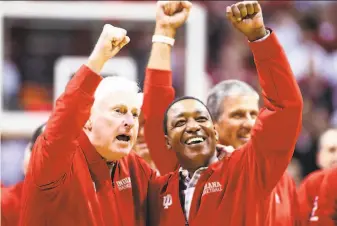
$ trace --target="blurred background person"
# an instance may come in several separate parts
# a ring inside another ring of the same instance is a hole
[[[317,164],[321,170],[317,170],[308,175],[303,181],[300,186],[298,191],[298,195],[300,215],[301,220],[303,225],[307,225],[311,221],[316,221],[315,216],[316,218],[315,211],[319,202],[319,196],[322,182],[325,177],[325,170],[330,169],[337,166],[337,128],[331,128],[322,133],[319,140],[317,157],[316,158]]]
[[[141,113],[139,117],[139,127],[137,141],[135,145],[133,150],[148,163],[151,167],[159,172],[156,167],[155,164],[150,155],[148,147],[145,140],[144,133],[144,126],[145,122],[143,114]]]
[[[22,190],[24,181],[20,182],[7,188],[2,188],[1,193],[1,226],[14,226],[18,225],[19,221],[19,217],[21,206],[21,202]],[[45,123],[37,128],[34,132],[30,142],[28,144],[24,152],[24,159],[22,165],[22,170],[25,176],[26,174],[33,146],[38,136],[44,131]]]

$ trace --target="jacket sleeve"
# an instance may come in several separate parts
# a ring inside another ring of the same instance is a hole
[[[146,69],[146,77],[144,85],[144,98],[142,110],[144,115],[145,122],[144,129],[145,140],[149,149],[150,155],[161,175],[174,171],[178,164],[175,153],[167,149],[163,127],[164,115],[167,108],[174,98],[175,93],[172,84],[172,78],[171,71],[152,69]]]
[[[58,186],[66,178],[70,171],[72,162],[76,148],[76,141],[89,117],[94,98],[93,96],[96,89],[102,78],[93,72],[87,66],[82,66],[68,84],[63,94],[57,99],[55,107],[47,123],[45,130],[37,140],[32,153],[30,168],[28,172],[32,174],[36,185],[45,189]]]
[[[248,174],[250,174],[250,179],[261,195],[262,194],[269,193],[277,183],[285,171],[292,157],[297,139],[301,130],[303,101],[300,91],[285,54],[282,47],[278,41],[276,35],[272,32],[264,41],[250,42],[249,44],[253,54],[258,74],[259,82],[262,89],[262,96],[264,104],[260,111],[251,133],[251,140],[243,147],[248,163]]]

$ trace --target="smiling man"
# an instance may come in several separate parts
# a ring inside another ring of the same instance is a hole
[[[211,120],[211,116],[206,106],[197,98],[185,96],[177,99],[169,106],[165,114],[164,123],[164,130],[167,140],[168,149],[172,150],[173,145],[179,163],[183,169],[187,170],[191,174],[193,174],[195,170],[201,167],[206,166],[217,161],[216,143],[213,142],[218,140],[218,135]],[[171,136],[168,136],[169,132]]]
[[[263,90],[264,107],[259,111],[250,137],[243,134],[238,137],[244,144],[229,157],[218,160],[216,153],[216,146],[218,138],[218,134],[208,108],[198,99],[191,97],[183,97],[173,101],[171,69],[171,49],[174,44],[175,30],[184,23],[187,17],[177,12],[189,11],[190,5],[184,1],[176,5],[165,2],[161,2],[157,12],[157,20],[152,49],[147,71],[144,92],[144,102],[143,109],[145,120],[151,119],[145,126],[145,136],[151,153],[159,169],[170,168],[176,158],[180,166],[175,172],[152,180],[149,187],[149,207],[150,213],[157,213],[149,215],[149,225],[185,225],[202,226],[206,225],[247,226],[261,225],[257,220],[258,204],[268,197],[289,164],[301,126],[301,119],[303,102],[299,89],[284,52],[275,35],[271,30],[267,30],[264,25],[260,6],[258,2],[245,1],[226,7],[227,17],[236,29],[246,36],[254,56],[261,86]],[[164,147],[156,150],[152,147]]]
[[[210,90],[207,101],[207,105],[215,122],[215,127],[219,134],[219,143],[225,145],[230,145],[237,149],[239,148],[250,140],[253,127],[257,118],[259,107],[259,95],[251,86],[244,82],[236,80],[227,80],[219,83]],[[285,172],[267,200],[262,202],[259,208],[259,224],[266,226],[283,226],[295,225],[299,220],[297,196],[295,182],[286,172]]]
[[[222,144],[230,145],[237,148],[249,141],[251,136],[251,132],[258,114],[259,109],[258,104],[259,100],[259,96],[255,90],[248,84],[237,80],[227,80],[218,84],[211,89],[208,95],[207,101],[207,105],[215,122],[215,126],[219,134],[219,142]]]

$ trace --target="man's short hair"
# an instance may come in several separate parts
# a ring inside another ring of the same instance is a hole
[[[215,122],[218,122],[224,110],[224,99],[225,97],[234,96],[249,95],[253,95],[257,97],[259,100],[259,96],[258,94],[254,89],[253,87],[246,83],[238,80],[226,80],[219,83],[212,88],[209,93],[207,99],[207,106],[210,111],[210,113]]]
[[[168,133],[167,127],[168,115],[167,117],[169,109],[176,103],[183,100],[190,99],[195,100],[201,103],[207,110],[211,117],[212,120],[212,116],[209,110],[205,104],[199,99],[191,96],[181,96],[183,97],[176,98],[167,108],[164,114],[163,126],[164,134],[167,135]]]
[[[44,132],[46,125],[46,123],[43,123],[43,124],[39,126],[39,127],[34,130],[36,131],[34,131],[30,141],[30,151],[32,151],[32,149],[38,137]]]

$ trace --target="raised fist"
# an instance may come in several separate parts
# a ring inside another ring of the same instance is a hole
[[[158,1],[157,4],[157,8],[156,17],[157,25],[161,26],[162,28],[175,29],[176,29],[183,25],[187,19],[189,15],[190,10],[192,6],[192,3],[188,1]]]
[[[226,10],[226,14],[227,18],[231,21],[232,25],[246,36],[250,41],[254,41],[263,37],[267,34],[263,20],[262,11],[260,5],[257,1],[242,1],[227,7]]]
[[[129,43],[130,39],[127,35],[127,31],[126,30],[121,28],[115,27],[109,24],[105,24],[107,25],[104,25],[103,30],[96,44],[94,51],[95,52],[101,57],[105,58],[107,60],[114,56],[120,51],[122,47]]]
[[[88,66],[93,70],[98,73],[99,73],[103,66],[105,62],[109,60],[109,59],[117,54],[124,46],[130,42],[130,38],[127,35],[127,31],[121,28],[115,27],[109,24],[105,24],[103,28],[102,32],[95,46],[93,51],[90,56]]]

